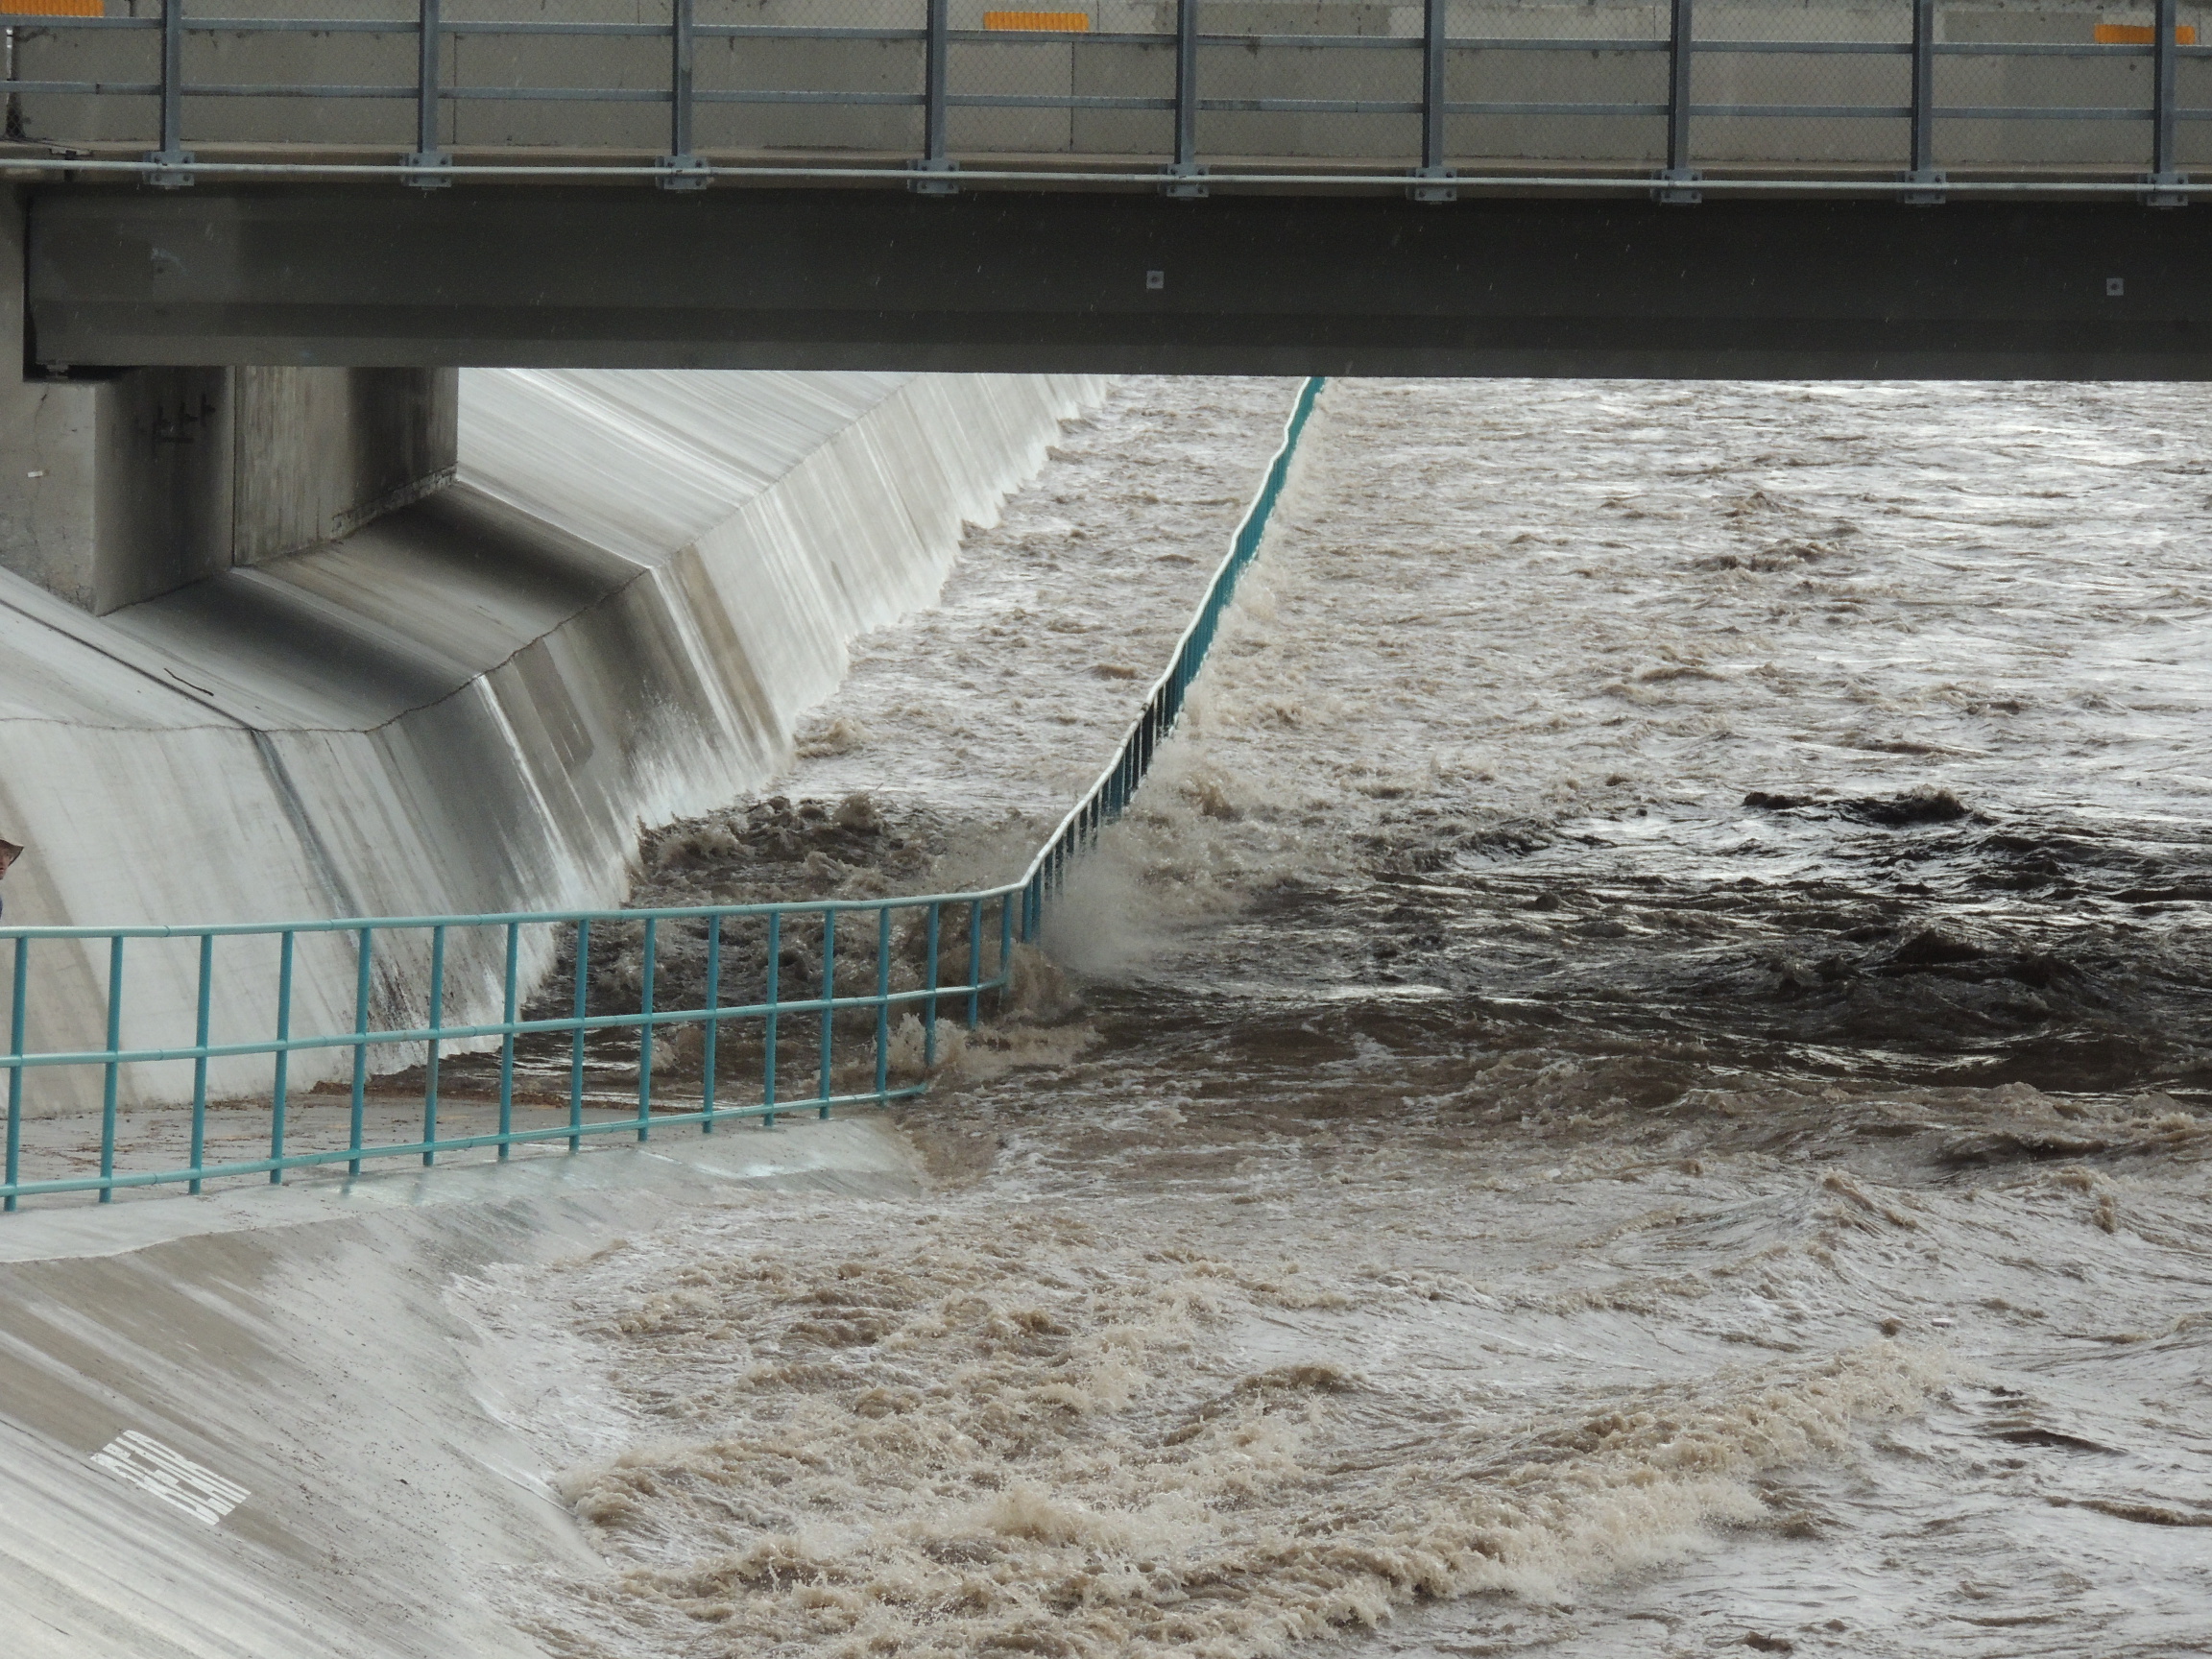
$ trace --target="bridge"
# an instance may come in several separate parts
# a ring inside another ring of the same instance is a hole
[[[1695,0],[1097,0],[1083,11],[987,12],[982,0],[588,0],[561,21],[510,0],[442,12],[440,0],[259,0],[199,17],[180,0],[122,15],[39,15],[12,31],[6,166],[22,198],[29,360],[47,375],[143,367],[528,365],[1559,374],[2201,377],[2205,234],[2185,166],[2212,147],[2212,48],[2179,1]],[[98,12],[104,0],[12,0],[26,7]]]
[[[0,353],[26,366],[0,385],[0,522],[7,565],[95,612],[326,541],[439,487],[452,467],[453,365],[1327,373],[2200,378],[2212,374],[2211,238],[2186,166],[2212,148],[2212,55],[2200,7],[2176,0],[1091,0],[1082,10],[998,12],[975,0],[583,0],[556,19],[516,0],[242,0],[201,13],[186,0],[12,0],[0,226],[21,283],[0,290]]]
[[[252,0],[196,16],[188,0],[11,0],[0,228],[21,280],[0,291],[0,355],[25,365],[0,384],[0,561],[95,612],[221,571],[328,541],[441,486],[453,466],[453,367],[863,367],[867,370],[2206,378],[2208,231],[2185,167],[2212,143],[2212,56],[2200,8],[2174,0],[1099,0],[1068,12],[989,12],[976,0],[581,0],[557,21],[516,0]]]

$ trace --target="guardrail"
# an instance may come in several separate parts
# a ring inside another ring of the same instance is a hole
[[[1286,183],[1253,163],[1352,156],[1364,163],[1304,184],[1390,187],[1440,202],[1472,185],[1547,189],[1660,187],[1663,200],[1693,202],[1710,166],[1766,167],[1770,176],[1732,181],[1758,188],[1834,180],[1823,168],[1887,169],[1857,184],[1924,202],[1999,180],[1946,178],[1943,160],[2010,172],[2009,190],[2135,190],[2158,205],[2185,200],[2181,135],[2212,116],[2212,55],[2174,0],[2146,0],[2143,23],[2104,24],[2099,5],[1968,9],[1977,38],[1939,39],[1950,8],[1926,0],[1724,8],[1729,24],[1760,37],[1699,36],[1695,0],[1571,7],[1460,0],[1476,35],[1453,27],[1453,0],[1394,9],[1344,4],[1282,8],[1284,31],[1207,32],[1200,0],[1096,0],[1082,13],[977,12],[985,28],[952,28],[954,0],[881,0],[883,15],[914,8],[907,24],[701,22],[696,0],[669,0],[668,22],[452,18],[428,0],[410,17],[187,15],[183,0],[167,0],[158,16],[25,16],[12,30],[11,131],[76,149],[105,141],[90,107],[131,100],[156,112],[143,156],[11,156],[10,166],[131,174],[176,187],[204,175],[382,177],[423,187],[517,174],[515,163],[455,159],[454,149],[620,148],[641,136],[620,108],[661,107],[668,147],[656,162],[556,160],[551,172],[698,188],[718,180],[897,180],[927,193],[1003,179],[1004,165],[975,173],[975,156],[1023,155],[1019,179],[1146,185],[1194,197],[1223,183]],[[390,161],[201,158],[187,143],[369,143],[326,113],[185,129],[188,103],[413,103],[412,151]],[[913,153],[907,164],[710,160],[719,148]],[[561,111],[531,129],[457,136],[460,112],[525,105]],[[1089,166],[1078,180],[1031,161],[1052,155],[1152,157],[1150,169]],[[261,41],[289,42],[262,80],[237,78],[235,59]],[[381,40],[413,47],[413,77],[375,81]],[[133,65],[91,43],[157,36],[153,62]],[[1111,9],[1171,22],[1169,30],[1091,27]],[[702,139],[703,117],[742,110],[754,124]],[[704,53],[719,45],[724,77],[797,84],[710,84]],[[460,80],[455,57],[497,44],[477,80]],[[1418,33],[1369,33],[1372,12],[1418,20]],[[303,61],[353,71],[340,80],[298,79]],[[785,14],[836,16],[840,0],[811,0]],[[584,80],[528,83],[528,74],[563,69]],[[1556,163],[1596,161],[1593,177],[1567,177]],[[637,50],[665,54],[663,71],[648,75]],[[2015,135],[1960,146],[1960,130]],[[1264,17],[1267,0],[1241,0],[1235,14]],[[1516,179],[1504,163],[1554,163]],[[18,0],[67,12],[84,0]]]
[[[1127,805],[1178,718],[1243,570],[1257,552],[1323,381],[1311,378],[1299,391],[1281,443],[1191,622],[1111,761],[1013,883],[986,890],[907,898],[697,907],[124,927],[0,927],[0,943],[12,942],[5,1163],[0,1204],[12,1213],[21,1197],[92,1190],[104,1204],[121,1188],[204,1182],[342,1163],[355,1175],[369,1160],[416,1157],[430,1166],[441,1153],[562,1141],[575,1152],[587,1138],[696,1125],[706,1135],[727,1121],[889,1101],[922,1093],[938,1055],[938,1024],[948,1003],[972,1029],[988,996],[1003,1000],[1013,988],[1017,944],[1033,942],[1075,864]],[[103,1077],[97,1172],[23,1180],[26,1080],[52,1068],[98,1068]],[[29,1045],[28,996],[36,945],[106,946],[104,1047],[39,1051]],[[121,1085],[126,1068],[185,1064],[194,1068],[186,1163],[156,1171],[118,1169]],[[125,1043],[127,944],[180,940],[197,951],[197,1015],[190,1040],[161,1046]],[[271,1056],[267,1156],[207,1164],[210,1059]],[[275,942],[274,1029],[267,1038],[213,1042],[210,1022],[219,940]],[[344,1145],[292,1150],[292,1055],[349,1048],[352,1060]],[[300,945],[327,938],[351,948],[354,996],[351,1028],[301,1034],[293,1028]],[[497,1040],[494,1127],[459,1135],[441,1132],[441,1074],[448,1045]],[[366,1134],[373,1051],[419,1051],[423,1078],[420,1138],[371,1142]],[[456,935],[493,937],[501,1009],[498,1020],[448,1021],[448,970]],[[517,1063],[530,1044],[565,1050],[566,1104],[562,1121],[517,1127]],[[636,1109],[614,1114],[587,1088],[592,1034],[636,1032]],[[685,1028],[698,1033],[699,1103],[675,1111],[656,1086],[656,1041]],[[637,949],[637,1009],[592,1011],[590,962],[617,930],[620,949]],[[375,1024],[376,1004],[399,999],[378,967],[410,956],[425,962],[424,1019]],[[530,1018],[521,1001],[525,962],[567,967],[567,1012]],[[758,1031],[758,1097],[731,1102],[720,1088],[725,1057],[750,1029]],[[703,994],[693,1005],[667,1007],[655,991],[677,947],[696,948]],[[758,965],[760,997],[724,1000],[731,957]],[[895,1075],[894,1052],[908,1016],[920,1044],[915,1078]],[[792,1059],[799,1060],[812,1090],[788,1091]],[[813,981],[789,997],[791,969]]]

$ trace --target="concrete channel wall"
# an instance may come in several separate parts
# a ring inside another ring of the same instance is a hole
[[[639,825],[703,809],[761,783],[785,753],[794,720],[839,683],[850,638],[934,598],[967,521],[993,522],[1002,495],[1040,467],[1058,422],[1102,394],[1102,382],[1074,376],[464,371],[457,482],[333,543],[258,565],[244,564],[97,617],[23,576],[0,569],[0,834],[30,847],[4,888],[8,924],[173,924],[600,906],[620,899]],[[104,947],[38,946],[28,1027],[33,1048],[101,1046],[106,1005]],[[189,1043],[197,972],[194,942],[151,940],[131,947],[125,1045]],[[242,1041],[273,1029],[274,939],[227,942],[216,957],[214,1041]],[[295,1030],[351,1029],[355,968],[349,935],[302,938]],[[451,1016],[496,1017],[498,930],[456,934],[447,971]],[[34,1070],[26,1102],[33,1116],[97,1100],[99,1070]],[[378,1020],[420,1016],[424,966],[397,950],[379,978]],[[125,1102],[189,1097],[189,1065],[128,1068]],[[267,1062],[216,1062],[216,1095],[266,1093]],[[296,1088],[350,1067],[342,1049],[295,1056]]]
[[[712,102],[715,91],[753,89],[919,97],[924,55],[919,40],[705,38],[696,45],[696,148],[712,154],[792,150],[911,156],[923,144],[917,107]],[[415,148],[416,44],[410,36],[217,33],[187,37],[185,80],[228,87],[315,84],[383,87],[398,95],[347,100],[223,95],[186,101],[186,144],[337,144],[403,152]],[[660,37],[462,36],[446,43],[445,84],[477,92],[444,105],[440,142],[466,151],[536,146],[664,153],[670,130],[665,104],[484,97],[503,87],[594,88],[649,95],[669,85],[670,46]],[[1447,97],[1464,102],[1654,104],[1666,101],[1666,55],[1607,46],[1668,36],[1665,0],[1452,0],[1448,30],[1456,38],[1538,38],[1573,43],[1550,50],[1454,51],[1447,63]],[[952,44],[947,75],[950,93],[1170,99],[1175,86],[1171,45],[999,37]],[[1201,47],[1197,71],[1201,98],[1419,101],[1418,51],[1284,44]],[[1696,64],[1692,96],[1699,104],[1903,107],[1911,96],[1903,57],[1708,53]],[[2151,65],[2145,59],[1946,56],[1935,72],[1938,106],[2149,108]],[[954,156],[1070,155],[1164,157],[1173,146],[1166,110],[951,108],[948,142]],[[1404,158],[1419,152],[1417,117],[1404,113],[1220,111],[1198,114],[1197,149],[1210,157]],[[1453,116],[1445,148],[1453,159],[1654,162],[1664,155],[1664,123],[1655,116],[1516,114]],[[1990,120],[1942,122],[1937,159],[1946,165],[2140,165],[2149,152],[2148,125],[2128,120]],[[1697,121],[1693,150],[1711,162],[1891,163],[1910,152],[1902,119],[1730,117]],[[1702,0],[1695,12],[1700,41],[1904,42],[1911,37],[1911,0]],[[2150,0],[1967,0],[1936,8],[1941,43],[2094,44],[2098,24],[2143,25]],[[1213,35],[1419,36],[1423,8],[1382,0],[1205,0],[1198,27]],[[157,32],[76,32],[19,29],[18,78],[149,84],[158,78]],[[152,97],[24,94],[17,101],[28,135],[62,143],[156,142],[158,108]],[[698,0],[698,24],[920,29],[922,0]],[[221,15],[413,20],[415,7],[394,0],[242,0]],[[1172,32],[1174,0],[1094,0],[1080,9],[1099,36]],[[664,0],[571,0],[558,19],[666,26]],[[550,15],[538,0],[482,0],[469,21],[541,22]],[[2212,107],[2212,60],[2178,64],[2179,105]],[[2183,158],[2212,159],[2212,122],[2182,125]],[[995,0],[952,0],[951,27],[978,31]],[[159,0],[108,0],[109,15],[157,15]],[[2205,7],[2182,4],[2181,22],[2210,43]]]

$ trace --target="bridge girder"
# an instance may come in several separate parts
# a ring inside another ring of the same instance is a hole
[[[982,190],[937,198],[874,188],[662,190],[540,184],[410,191],[384,185],[202,185],[169,192],[91,184],[40,186],[29,200],[29,354],[43,364],[622,367],[1736,377],[2202,379],[2212,373],[2212,215],[2111,203],[1710,200],[1701,205],[1479,197],[1439,204],[1351,196],[1222,195],[1196,202],[1126,192]]]

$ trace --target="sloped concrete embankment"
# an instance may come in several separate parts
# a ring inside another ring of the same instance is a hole
[[[502,1390],[533,1386],[533,1365],[483,1364],[482,1338],[445,1294],[460,1275],[580,1253],[690,1206],[742,1201],[746,1189],[882,1196],[921,1190],[919,1158],[884,1118],[872,1116],[593,1154],[236,1190],[197,1200],[14,1215],[0,1232],[0,1650],[16,1659],[513,1659],[543,1650],[493,1603],[504,1570],[536,1567],[597,1576],[605,1568],[502,1415]],[[529,1358],[559,1368],[551,1339]]]
[[[0,571],[0,832],[32,848],[6,886],[9,924],[191,923],[591,906],[619,900],[637,825],[693,813],[764,781],[786,749],[794,717],[839,683],[850,638],[933,598],[968,521],[992,522],[1003,494],[1040,468],[1058,421],[1102,395],[1090,377],[481,371],[463,375],[459,482],[334,545],[213,578],[97,618]],[[38,945],[28,1024],[34,1047],[104,1046],[106,948]],[[197,945],[181,939],[131,946],[125,1043],[149,1046],[190,1042]],[[214,1040],[239,1041],[273,1029],[275,940],[223,942],[214,985]],[[349,938],[302,938],[294,1029],[350,1029],[355,974]],[[495,933],[457,933],[448,973],[449,1019],[495,1013]],[[424,975],[400,940],[379,965],[377,1021],[419,1018]],[[46,1071],[28,1090],[31,1112],[81,1109],[100,1085],[97,1071]],[[179,1098],[190,1089],[190,1067],[132,1068],[125,1102]],[[266,1088],[266,1061],[216,1062],[210,1085],[218,1094]],[[350,1058],[337,1049],[295,1056],[296,1086],[337,1075]]]

